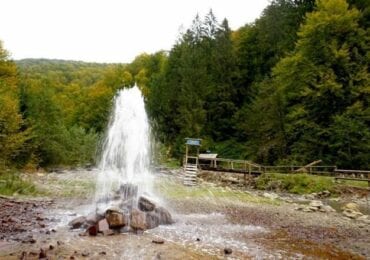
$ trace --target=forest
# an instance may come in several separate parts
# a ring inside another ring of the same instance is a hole
[[[75,61],[36,59],[14,60],[0,44],[0,168],[16,168],[31,170],[41,167],[93,165],[97,157],[97,151],[108,122],[113,99],[117,90],[137,84],[143,92],[156,141],[160,144],[161,158],[176,158],[180,161],[184,151],[184,138],[189,137],[203,138],[202,150],[214,152],[225,158],[246,159],[267,165],[292,164],[304,164],[320,159],[325,163],[351,169],[370,169],[370,77],[369,73],[370,53],[370,5],[368,0],[273,0],[255,21],[235,30],[231,30],[226,19],[218,20],[211,11],[204,17],[196,15],[190,28],[181,33],[171,50],[160,50],[153,54],[140,54],[129,64],[104,64]]]

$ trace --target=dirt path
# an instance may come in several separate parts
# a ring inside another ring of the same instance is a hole
[[[215,187],[210,188],[206,187],[187,188],[179,184],[176,176],[160,175],[158,179],[164,198],[167,207],[171,209],[176,223],[169,226],[162,226],[145,232],[141,235],[123,234],[113,236],[83,237],[79,236],[80,231],[70,231],[67,226],[68,221],[80,214],[88,213],[93,192],[94,172],[82,171],[67,171],[63,173],[46,174],[34,177],[39,186],[52,191],[49,195],[50,199],[32,200],[16,200],[12,198],[0,197],[0,259],[37,259],[45,255],[50,259],[211,259],[284,259],[288,258],[303,259],[370,259],[370,225],[346,218],[339,212],[304,212],[295,210],[296,204],[277,199],[270,200],[257,195],[253,191],[233,190]],[[156,238],[163,238],[164,244],[151,243]]]

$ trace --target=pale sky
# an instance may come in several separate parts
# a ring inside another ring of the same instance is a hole
[[[213,12],[220,22],[226,17],[230,26],[234,30],[247,23],[253,22],[268,4],[269,0],[138,0],[1,0],[0,29],[0,38],[13,59],[34,58],[48,58],[78,60],[96,62],[130,62],[138,55],[144,52],[151,53],[161,50],[170,50],[178,37],[180,27],[188,28],[197,13],[202,17],[212,8]]]

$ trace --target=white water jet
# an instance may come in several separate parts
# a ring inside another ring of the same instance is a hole
[[[150,149],[150,127],[142,94],[136,85],[130,89],[126,88],[118,92],[114,100],[114,108],[112,112],[107,133],[104,141],[102,154],[99,166],[99,171],[96,190],[96,201],[102,204],[102,199],[111,197],[113,191],[115,191],[124,184],[132,184],[138,188],[138,194],[147,193],[151,192],[152,176],[149,167],[151,154]]]

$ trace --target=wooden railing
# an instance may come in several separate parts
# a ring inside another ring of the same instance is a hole
[[[317,161],[303,166],[292,165],[276,166],[266,166],[254,163],[254,162],[246,160],[229,159],[221,158],[204,158],[192,157],[188,156],[186,160],[195,160],[198,164],[201,169],[205,170],[230,172],[246,174],[259,175],[263,173],[281,173],[294,174],[303,173],[335,177],[337,179],[342,179],[361,180],[368,181],[370,178],[370,171],[362,170],[351,170],[337,169],[337,166],[329,165],[320,166],[312,164],[321,161]]]
[[[337,168],[336,166],[330,166],[332,165],[326,166],[308,166],[310,167],[304,166],[296,166],[292,165],[290,166],[262,166],[262,171],[265,173],[273,173],[271,172],[280,173],[293,173],[291,174],[298,173],[305,173],[321,175],[333,175],[333,174]],[[306,169],[304,170],[301,169]]]
[[[201,169],[211,170],[226,171],[232,172],[247,173],[251,174],[254,173],[261,173],[262,169],[262,166],[258,164],[254,163],[250,161],[244,160],[229,159],[221,158],[206,159],[200,158],[199,161]]]

